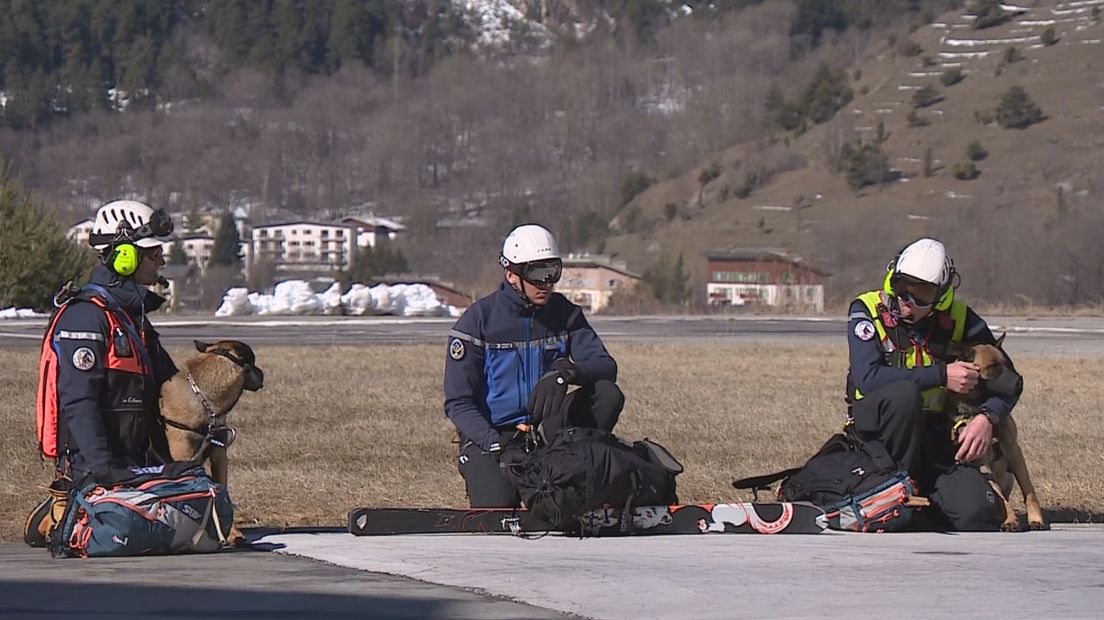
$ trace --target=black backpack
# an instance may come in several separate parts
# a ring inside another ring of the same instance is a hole
[[[507,479],[516,487],[528,511],[531,522],[553,530],[574,531],[581,517],[590,510],[608,505],[628,511],[637,506],[678,504],[674,477],[684,469],[665,448],[646,439],[629,445],[607,431],[582,427],[565,427],[552,436],[548,443],[528,454],[504,455],[502,461]]]
[[[741,479],[731,483],[738,489],[762,489],[779,480],[778,499],[782,501],[804,501],[813,503],[825,510],[831,529],[870,532],[900,531],[908,527],[916,509],[914,498],[916,488],[907,471],[893,460],[880,442],[863,440],[844,434],[837,434],[832,436],[804,466],[766,475]]]

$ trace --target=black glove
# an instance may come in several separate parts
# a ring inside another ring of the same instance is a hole
[[[528,409],[532,417],[531,423],[535,426],[545,419],[558,414],[562,407],[569,384],[578,379],[578,372],[573,363],[564,357],[553,362],[552,368],[542,376],[530,394],[528,405]]]
[[[560,373],[568,384],[578,384],[579,373],[574,363],[569,358],[559,358],[553,362],[551,366],[555,371]]]

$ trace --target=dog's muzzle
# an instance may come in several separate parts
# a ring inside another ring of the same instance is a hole
[[[1005,369],[1001,374],[992,379],[983,381],[985,388],[989,391],[1000,395],[1017,397],[1022,393],[1023,387],[1023,379],[1021,375],[1015,371],[1010,369]]]
[[[244,370],[246,371],[243,389],[254,392],[263,388],[264,378],[263,372],[259,367],[249,365],[251,366],[243,366]]]

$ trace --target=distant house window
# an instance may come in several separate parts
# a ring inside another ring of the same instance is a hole
[[[618,281],[615,279],[610,279],[608,282],[608,287],[610,288],[614,288],[618,285]]]
[[[312,247],[316,244],[314,243],[316,242],[308,240],[303,242],[303,245],[308,247]]]
[[[325,239],[326,238],[328,237],[329,233],[329,231],[327,230],[322,230],[321,233],[321,238]]]
[[[763,281],[769,281],[769,274],[763,274],[751,272],[714,271],[712,281],[717,282],[752,283]]]
[[[260,234],[260,237],[267,237],[268,235],[268,231],[266,230],[261,230],[259,234]]]
[[[788,284],[792,283],[795,279],[795,274],[792,272],[785,272],[781,274],[780,282],[784,284]]]
[[[344,238],[344,231],[342,230],[337,230],[336,233],[336,237],[340,239]]]

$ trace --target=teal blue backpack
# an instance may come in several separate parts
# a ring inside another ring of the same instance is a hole
[[[161,467],[143,469],[143,475],[119,483],[105,485],[90,481],[75,487],[71,494],[61,523],[50,536],[50,549],[53,557],[90,557],[154,555],[215,552],[225,543],[233,521],[233,504],[224,487],[211,480],[203,467],[192,463],[175,463]]]

